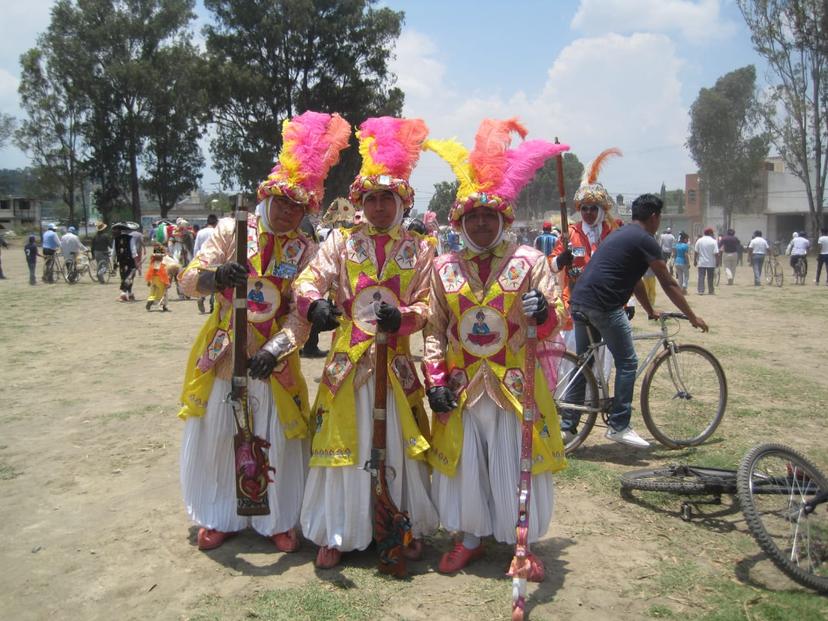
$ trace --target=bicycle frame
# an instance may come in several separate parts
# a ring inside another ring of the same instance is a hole
[[[587,332],[590,343],[586,351],[578,356],[579,363],[577,369],[563,389],[563,394],[567,394],[577,377],[581,374],[584,367],[590,365],[599,388],[599,411],[604,415],[607,411],[611,404],[609,385],[608,379],[605,375],[602,365],[592,364],[597,361],[598,351],[608,352],[607,345],[603,339],[596,342],[593,336],[593,327],[588,325]],[[642,375],[660,352],[662,348],[667,348],[674,352],[676,351],[676,344],[667,332],[666,323],[668,319],[681,318],[685,316],[677,313],[663,313],[660,319],[661,326],[660,331],[633,335],[633,341],[656,340],[652,348],[636,370],[636,381]],[[675,359],[671,357],[669,361],[669,368],[671,376],[684,393],[688,392],[681,379]],[[586,405],[568,404],[566,409],[574,411],[591,413],[596,409]]]

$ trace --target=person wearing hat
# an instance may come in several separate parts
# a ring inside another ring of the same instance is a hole
[[[390,493],[398,508],[409,513],[414,542],[403,551],[407,558],[418,558],[422,552],[420,537],[437,528],[437,513],[431,501],[428,468],[424,455],[429,448],[427,419],[422,403],[424,394],[410,354],[409,337],[423,328],[428,313],[428,273],[434,249],[427,239],[400,226],[404,212],[413,202],[413,190],[408,181],[429,131],[422,120],[383,117],[364,120],[357,134],[363,159],[360,172],[351,186],[349,199],[365,219],[351,229],[334,229],[294,285],[298,314],[322,331],[335,329],[312,414],[313,436],[310,466],[301,520],[304,535],[319,546],[315,566],[328,569],[340,563],[342,552],[365,549],[373,540],[371,474],[363,468],[371,455],[373,426],[375,337],[379,329],[388,333],[387,465],[397,474],[388,480]],[[326,299],[332,289],[336,304]]]
[[[570,147],[541,140],[524,141],[516,149],[509,149],[513,132],[525,138],[526,129],[516,120],[484,120],[478,131],[472,152],[453,140],[430,140],[425,146],[449,162],[460,183],[449,217],[452,226],[462,236],[465,248],[436,258],[431,274],[431,318],[426,328],[423,366],[429,403],[434,414],[429,462],[433,469],[432,494],[444,529],[463,534],[441,558],[438,571],[453,574],[484,554],[481,537],[493,535],[498,542],[515,544],[518,512],[517,495],[525,385],[526,332],[530,321],[537,323],[538,360],[547,360],[554,350],[549,347],[566,315],[546,256],[537,249],[507,241],[504,234],[512,226],[518,195],[545,161]],[[539,414],[534,425],[529,540],[535,542],[547,531],[554,505],[553,473],[565,467],[564,451],[550,384],[540,366],[534,376],[534,394]],[[541,581],[544,577],[543,562],[530,554],[530,580]]]
[[[259,185],[256,210],[248,214],[247,265],[236,263],[235,218],[223,218],[178,279],[183,293],[193,297],[216,295],[216,305],[193,345],[184,379],[179,416],[185,421],[180,458],[182,494],[188,515],[199,527],[196,543],[201,551],[219,547],[231,534],[249,527],[270,540],[278,551],[293,552],[299,548],[299,519],[307,472],[309,403],[307,387],[301,371],[298,349],[307,336],[308,322],[297,318],[291,284],[317,251],[317,245],[298,228],[305,212],[317,212],[323,196],[325,178],[349,140],[351,126],[340,116],[309,111],[285,121],[282,128],[282,149],[268,178]],[[247,517],[237,515],[233,438],[235,431],[233,408],[226,398],[231,390],[234,287],[243,285],[252,293],[247,301],[249,374],[249,402],[253,404],[254,434],[266,440],[268,461],[275,470],[275,481],[267,484],[270,515]]]
[[[135,301],[135,297],[132,291],[134,278],[141,256],[141,252],[138,241],[132,234],[138,225],[130,222],[126,223],[119,222],[113,225],[113,246],[112,252],[118,266],[121,281],[118,301],[123,302]]]
[[[157,242],[153,246],[153,252],[150,257],[149,265],[145,277],[147,284],[150,288],[146,304],[146,310],[150,311],[154,303],[159,302],[161,310],[165,312],[169,311],[167,304],[167,292],[171,283],[171,279],[176,276],[168,271],[167,266],[164,261],[167,257],[165,249],[163,245]]]
[[[96,233],[93,238],[91,244],[91,248],[97,267],[97,278],[102,285],[105,281],[105,273],[101,270],[108,270],[112,239],[106,231],[108,227],[106,223],[101,222],[96,225]]]
[[[60,247],[60,239],[56,231],[54,223],[47,226],[47,231],[43,234],[42,245],[44,260],[44,268],[42,278],[43,282],[51,283],[55,283],[54,274],[54,256]]]
[[[552,232],[552,224],[548,221],[544,221],[542,227],[542,234],[536,237],[533,244],[535,248],[543,253],[546,258],[550,256],[557,242],[557,237]]]
[[[29,279],[30,285],[36,285],[36,264],[38,256],[43,256],[38,253],[38,249],[35,235],[30,235],[28,239],[28,243],[24,246],[24,250],[26,261],[29,271]]]

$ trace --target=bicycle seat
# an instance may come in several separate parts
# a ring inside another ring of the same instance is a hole
[[[588,317],[583,313],[579,311],[572,311],[571,314],[572,319],[575,321],[586,324],[590,324]]]

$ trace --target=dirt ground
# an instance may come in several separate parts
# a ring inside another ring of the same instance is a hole
[[[181,379],[190,344],[204,319],[192,301],[172,301],[170,313],[145,312],[146,287],[136,282],[137,304],[118,304],[116,279],[106,286],[90,283],[29,286],[20,241],[2,253],[7,280],[0,281],[0,560],[0,619],[159,619],[224,618],[222,602],[236,602],[248,594],[350,579],[346,567],[373,568],[373,551],[346,556],[343,571],[316,572],[312,564],[316,548],[307,541],[296,555],[278,554],[267,540],[248,531],[211,553],[199,552],[180,498],[178,460],[182,423],[175,417]],[[530,588],[533,618],[634,619],[656,615],[661,608],[685,617],[715,606],[702,588],[691,591],[662,582],[665,570],[691,561],[696,569],[768,599],[775,588],[798,595],[802,591],[766,567],[737,513],[723,520],[730,526],[718,530],[681,522],[672,510],[646,508],[620,498],[615,476],[625,469],[645,467],[689,455],[706,456],[735,465],[746,447],[763,440],[779,440],[798,447],[828,468],[823,415],[828,384],[825,368],[825,335],[828,330],[828,286],[815,287],[811,275],[805,287],[754,288],[747,267],[741,267],[734,287],[721,287],[715,296],[689,295],[690,303],[712,328],[708,336],[684,327],[681,339],[713,348],[728,372],[731,400],[726,419],[706,452],[633,451],[609,443],[597,429],[559,482],[556,514],[546,539],[535,548],[547,564],[547,582]],[[435,570],[446,535],[431,541],[424,560],[414,564],[405,599],[381,604],[374,617],[400,619],[491,618],[508,616],[510,583],[500,576],[512,553],[505,547],[487,543],[487,558],[454,578],[441,577]],[[817,617],[799,613],[797,618],[828,618],[823,598],[802,594]],[[303,366],[314,393],[323,362],[304,360]],[[243,610],[226,616],[257,617]],[[662,292],[657,305],[667,308]],[[799,395],[783,387],[801,387]],[[646,430],[634,412],[642,436]]]

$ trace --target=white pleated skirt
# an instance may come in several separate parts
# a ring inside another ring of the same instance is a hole
[[[204,417],[191,417],[186,420],[183,433],[180,463],[180,475],[185,506],[190,518],[200,526],[225,532],[234,532],[250,526],[266,537],[298,526],[309,457],[309,440],[286,439],[276,412],[269,382],[249,379],[249,396],[251,404],[258,405],[254,411],[254,433],[270,442],[269,457],[270,465],[275,468],[275,473],[271,473],[274,482],[268,485],[269,515],[248,517],[236,515],[235,463],[233,438],[236,431],[232,409],[225,399],[230,390],[230,381],[216,378]]]
[[[363,550],[371,543],[373,536],[373,499],[370,473],[361,468],[369,460],[372,441],[374,384],[371,380],[357,390],[355,399],[359,448],[359,458],[356,466],[326,467],[310,467],[301,516],[301,524],[304,536],[320,546],[326,546],[344,551]],[[420,537],[432,533],[438,526],[438,514],[431,500],[428,467],[424,461],[413,460],[406,457],[393,392],[389,387],[387,405],[387,442],[386,463],[393,469],[394,475],[389,471],[387,478],[391,497],[400,510],[408,512],[411,521],[413,536]]]
[[[518,486],[521,439],[521,425],[514,413],[503,410],[485,393],[474,405],[466,407],[463,413],[463,447],[455,476],[449,477],[435,470],[432,481],[432,496],[438,509],[442,526],[448,531],[458,531],[481,537],[492,535],[499,542],[513,544],[516,538],[515,533],[518,511],[517,490]],[[529,542],[537,541],[546,533],[554,510],[555,494],[552,473],[548,472],[533,476],[530,501]]]

